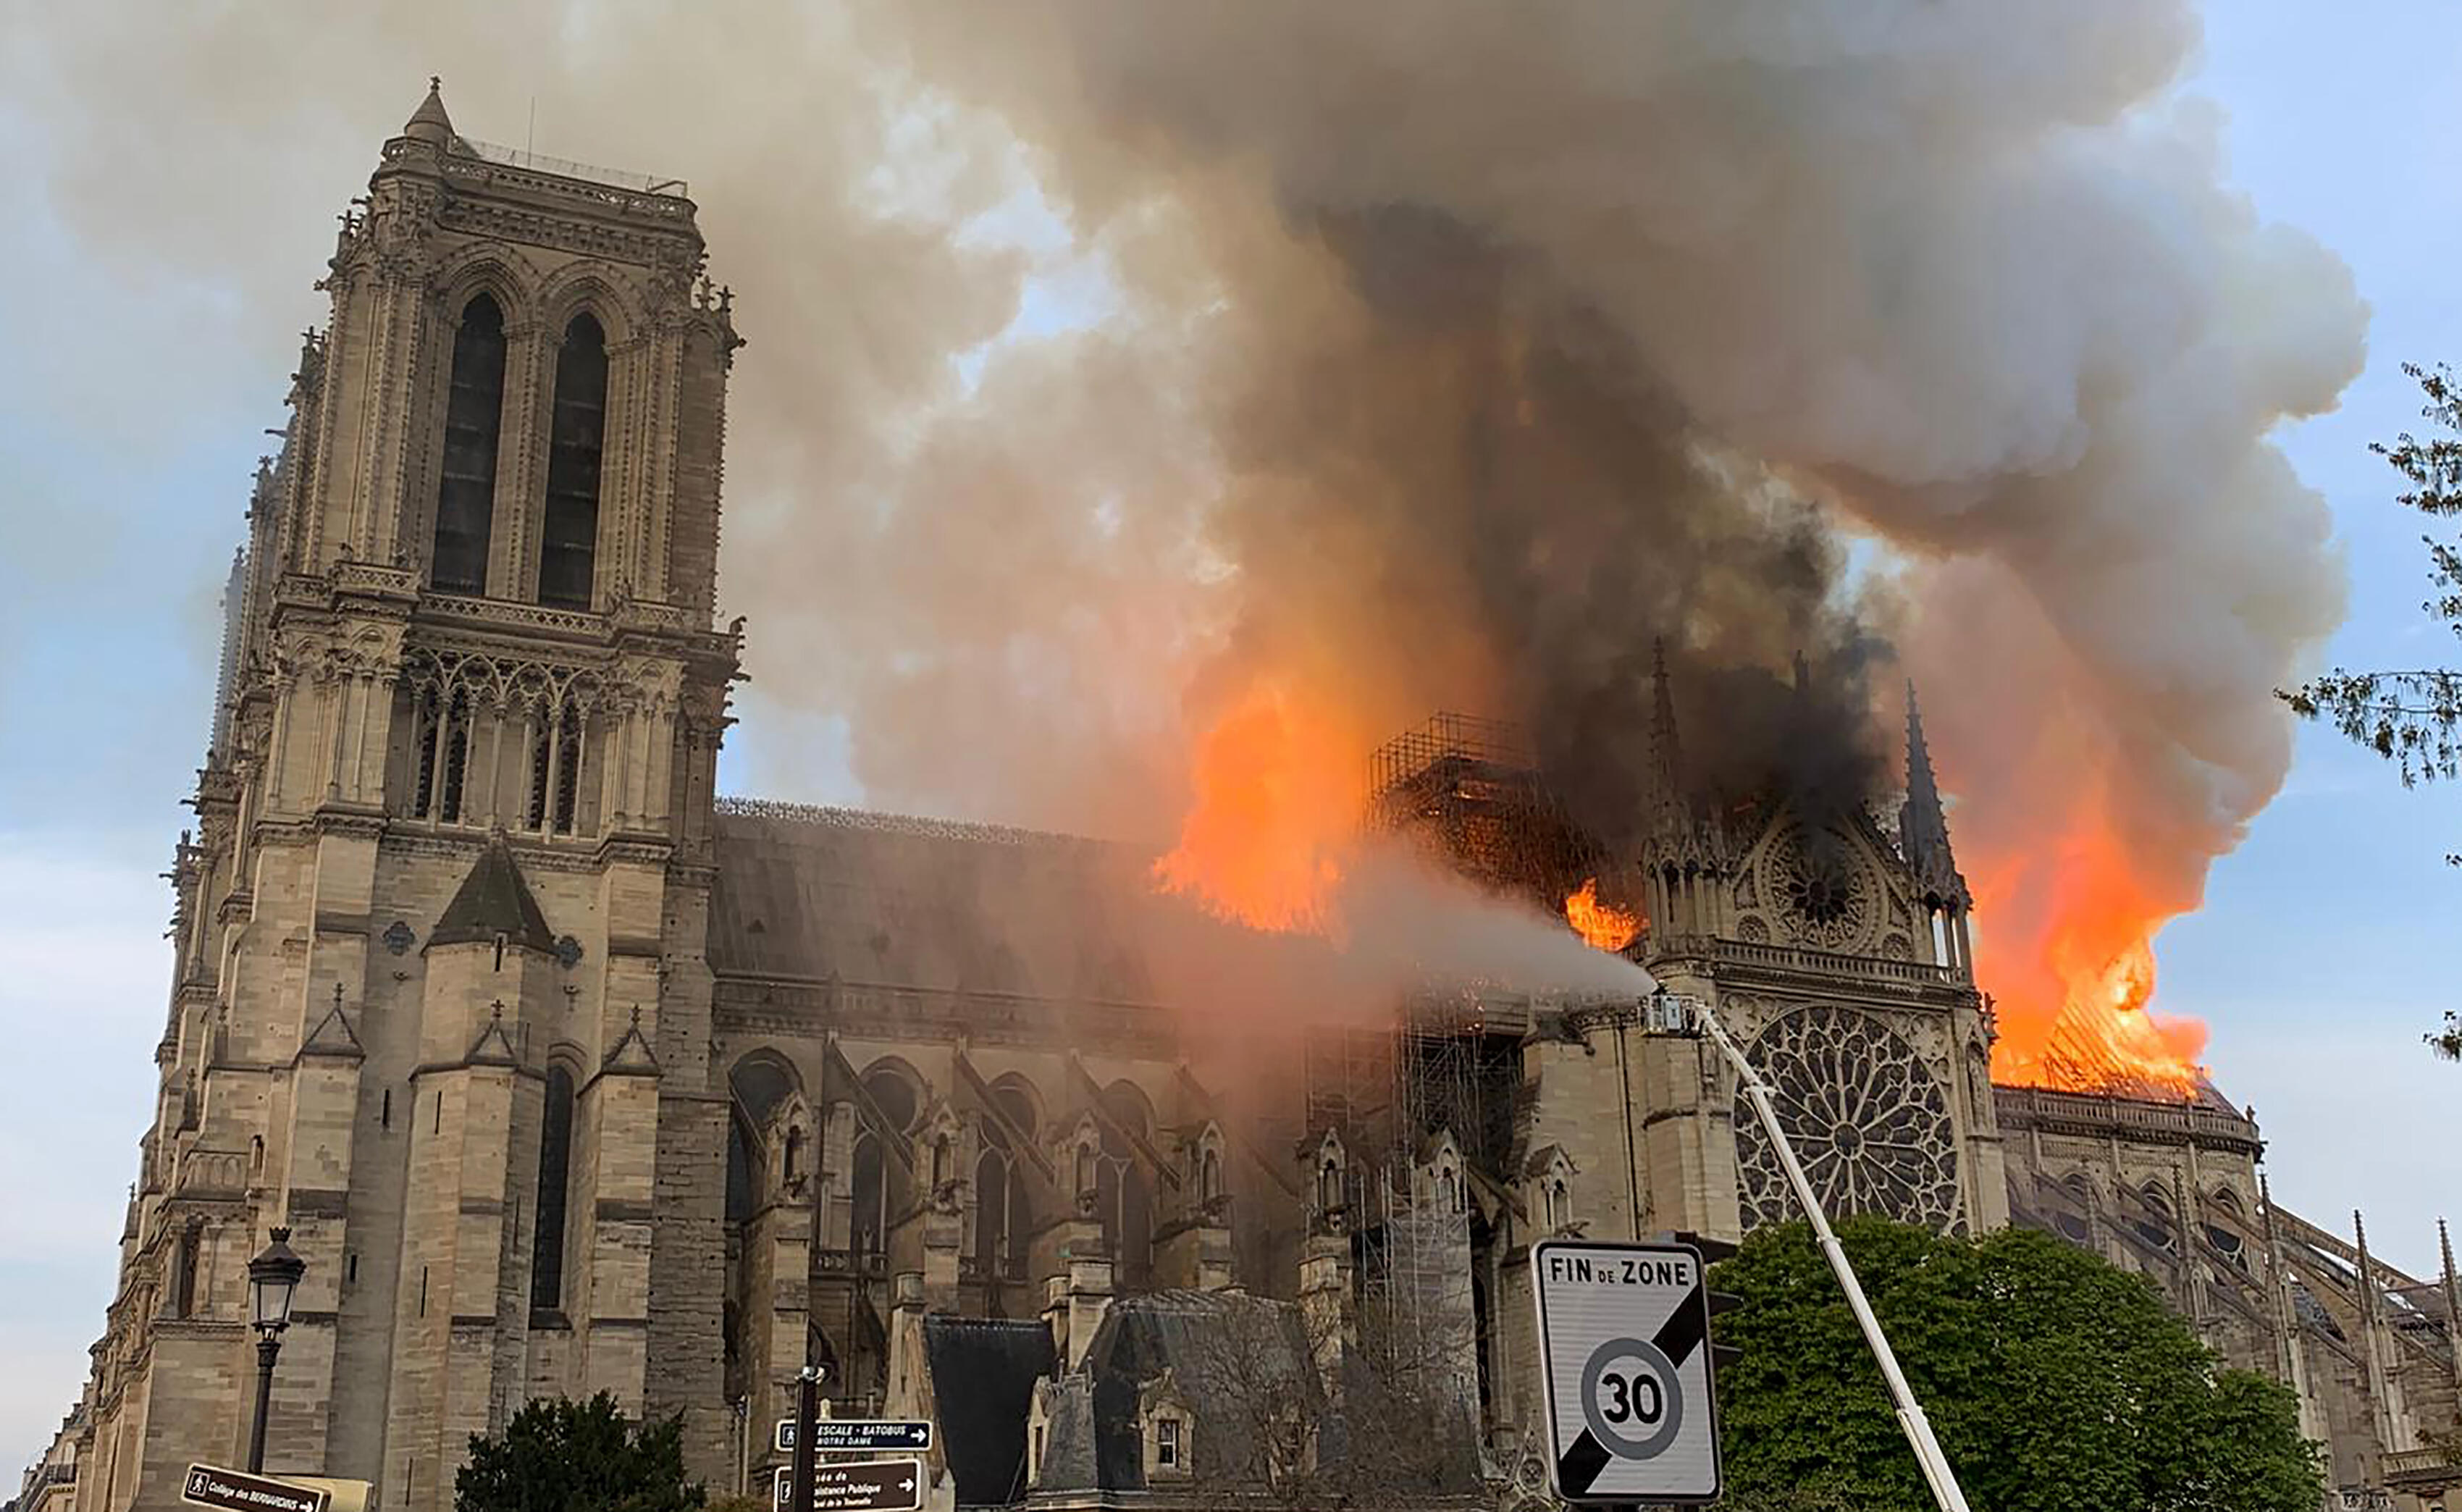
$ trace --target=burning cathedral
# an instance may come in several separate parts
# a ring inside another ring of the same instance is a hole
[[[309,1265],[270,1398],[269,1468],[368,1482],[383,1507],[446,1509],[465,1445],[536,1396],[611,1392],[630,1414],[680,1415],[692,1469],[718,1489],[760,1484],[797,1369],[817,1359],[836,1415],[932,1417],[934,1506],[1199,1506],[1317,1455],[1325,1402],[1367,1390],[1355,1365],[1404,1341],[1464,1431],[1432,1495],[1544,1505],[1526,1247],[1548,1235],[1736,1237],[1790,1214],[1776,1164],[1714,1052],[1653,1029],[1634,1000],[1429,986],[1384,1026],[1307,1035],[1274,1096],[1213,1074],[1138,945],[1153,856],[1129,846],[1016,830],[719,796],[713,779],[745,628],[714,622],[725,388],[738,335],[682,184],[547,162],[461,138],[433,90],[383,154],[332,256],[330,323],[303,347],[280,453],[259,472],[232,580],[212,737],[176,863],[176,969],[106,1329],[30,1507],[170,1508],[190,1460],[232,1462],[249,1435],[246,1262],[278,1226]],[[1778,1086],[1792,1136],[1835,1211],[1879,1213],[1955,1233],[2033,1224],[2150,1277],[2228,1359],[2290,1381],[2347,1498],[2422,1497],[2455,1474],[2431,1440],[2456,1420],[2455,1276],[2422,1283],[2270,1200],[2257,1125],[2211,1089],[1994,1086],[1995,1010],[1973,974],[1970,896],[1911,704],[1896,793],[1816,805],[1782,795],[1710,809],[1689,798],[1677,692],[1663,663],[1652,675],[1652,807],[1612,846],[1574,825],[1515,729],[1442,715],[1373,753],[1366,823],[1498,892],[1524,896],[1718,1012]]]

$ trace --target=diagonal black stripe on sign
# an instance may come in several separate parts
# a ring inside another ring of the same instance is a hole
[[[1558,1485],[1566,1496],[1579,1496],[1585,1494],[1613,1458],[1587,1427],[1565,1452],[1558,1462]]]
[[[1704,1299],[1697,1285],[1666,1321],[1652,1342],[1679,1369],[1693,1351],[1703,1344],[1706,1330]],[[1559,1459],[1557,1483],[1566,1497],[1585,1494],[1613,1458],[1587,1427]]]
[[[1700,1287],[1697,1284],[1663,1325],[1652,1342],[1679,1369],[1694,1350],[1703,1342],[1706,1329],[1706,1308]]]

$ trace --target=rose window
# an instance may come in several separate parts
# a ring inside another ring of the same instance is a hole
[[[1768,1026],[1752,1047],[1749,1057],[1773,1087],[1778,1116],[1828,1216],[1876,1214],[1942,1230],[1957,1220],[1959,1200],[1954,1129],[1943,1091],[1906,1040],[1870,1016],[1817,1006],[1793,1012]],[[1739,1095],[1736,1122],[1742,1217],[1746,1227],[1801,1217],[1774,1150],[1746,1102]]]
[[[1774,892],[1783,901],[1789,926],[1803,942],[1825,950],[1846,950],[1861,942],[1875,913],[1873,888],[1845,838],[1825,831],[1808,832],[1801,827],[1790,827],[1776,841],[1769,855]]]

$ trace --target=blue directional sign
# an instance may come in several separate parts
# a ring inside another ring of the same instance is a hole
[[[823,1418],[816,1420],[813,1449],[816,1454],[872,1454],[893,1452],[922,1452],[931,1449],[932,1426],[928,1420],[885,1420]],[[777,1422],[773,1447],[778,1453],[791,1453],[795,1446],[795,1420],[785,1417]]]

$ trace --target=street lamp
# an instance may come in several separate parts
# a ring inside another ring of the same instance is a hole
[[[289,1324],[296,1288],[308,1265],[287,1243],[291,1231],[286,1225],[271,1228],[270,1245],[248,1264],[252,1326],[259,1331],[257,1397],[248,1465],[251,1473],[262,1473],[273,1369],[280,1347],[280,1335]]]

